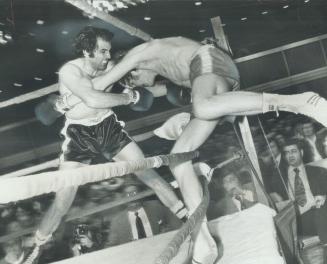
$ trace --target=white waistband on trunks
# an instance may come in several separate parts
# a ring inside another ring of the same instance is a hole
[[[81,119],[77,120],[68,118],[66,116],[65,126],[67,125],[74,124],[78,124],[86,126],[91,126],[96,125],[100,123],[106,118],[115,113],[111,110],[109,110],[109,111],[102,115],[90,118]]]

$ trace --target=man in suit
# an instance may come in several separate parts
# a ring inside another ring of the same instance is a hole
[[[174,230],[180,227],[181,221],[168,210],[157,200],[145,201],[136,200],[127,204],[126,208],[116,214],[111,221],[109,235],[105,246],[113,246],[148,237],[154,236],[154,235],[169,231]],[[142,184],[134,179],[133,179],[126,182],[124,189],[124,193],[126,197],[132,197],[139,193],[142,188]]]
[[[327,169],[320,167],[316,167],[308,165],[304,165],[303,160],[303,148],[298,139],[290,139],[285,144],[283,151],[287,165],[287,169],[283,176],[287,190],[283,187],[274,186],[284,198],[294,200],[296,204],[298,212],[298,231],[300,235],[318,235],[322,244],[327,244],[327,227],[326,223],[327,219],[327,205],[326,201],[327,187]]]
[[[222,216],[235,213],[250,207],[255,203],[253,188],[252,184],[242,184],[238,176],[233,172],[226,169],[221,169],[213,174],[218,174],[217,182],[221,187],[223,189],[224,195],[222,198],[217,201],[211,201],[207,213],[209,220]]]

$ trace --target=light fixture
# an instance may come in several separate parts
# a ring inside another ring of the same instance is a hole
[[[199,32],[202,33],[206,32],[206,30],[204,29],[200,29]]]
[[[202,5],[202,1],[195,1],[194,4],[196,6],[201,6]]]
[[[288,8],[290,6],[288,5],[284,5],[283,8],[284,9]]]
[[[264,15],[268,14],[268,11],[262,11],[261,14]]]
[[[241,21],[246,21],[247,19],[247,17],[243,17],[242,16]]]
[[[37,20],[36,23],[38,25],[43,25],[44,23],[44,21],[42,20]]]
[[[60,32],[64,35],[67,35],[68,33],[68,31],[64,30]]]
[[[144,19],[146,21],[150,21],[151,19],[151,17],[147,16],[145,16]]]
[[[304,3],[306,3],[310,2],[310,0],[304,0]]]
[[[39,53],[44,53],[45,51],[45,50],[40,48],[36,48],[36,51]]]
[[[5,45],[12,41],[12,37],[10,33],[2,31],[1,29],[0,31],[0,44]]]
[[[16,87],[22,87],[23,85],[23,84],[15,82],[13,85]]]
[[[106,13],[125,8],[128,8],[130,5],[135,6],[139,4],[143,4],[148,2],[150,0],[87,0],[87,3],[94,8],[101,11],[106,12]],[[91,14],[92,18],[93,17],[95,16]]]
[[[39,77],[34,77],[34,80],[38,81],[42,81],[43,79]]]

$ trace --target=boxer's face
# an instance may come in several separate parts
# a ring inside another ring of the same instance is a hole
[[[131,73],[132,78],[131,79],[131,85],[135,87],[149,87],[153,86],[155,81],[156,73],[150,70],[140,69],[136,69],[138,70],[133,70]]]
[[[92,56],[89,54],[85,54],[88,59],[93,69],[98,71],[102,71],[106,70],[108,64],[111,58],[110,49],[111,51],[111,43],[106,41],[101,38],[97,38],[97,44]]]

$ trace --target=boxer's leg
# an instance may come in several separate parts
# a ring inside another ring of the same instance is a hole
[[[48,242],[51,237],[53,232],[57,229],[63,218],[69,210],[71,205],[74,200],[78,187],[70,187],[61,190],[56,193],[55,198],[50,207],[44,216],[35,235],[34,239],[35,239],[33,247],[31,248],[29,252],[25,253],[23,264],[30,264],[37,263],[38,258],[41,253],[41,246]],[[76,162],[63,162],[60,166],[59,170],[74,169],[83,166],[83,164]]]
[[[197,77],[194,81],[193,84],[192,92],[194,112],[195,116],[204,120],[213,120],[226,115],[251,115],[269,112],[270,111],[285,111],[298,114],[299,113],[313,118],[325,126],[327,126],[327,102],[324,98],[313,92],[307,92],[299,94],[289,95],[283,95],[262,93],[258,93],[243,91],[235,91],[229,92],[230,88],[228,81],[224,78],[213,74],[208,74]],[[203,93],[204,87],[211,86],[214,82],[217,90],[215,95]]]
[[[167,207],[180,219],[185,220],[187,216],[187,211],[182,201],[180,201],[170,185],[163,179],[160,176],[156,171],[152,169],[147,169],[149,170],[139,171],[134,173],[140,180],[154,191],[162,203]],[[113,159],[116,161],[123,161],[143,159],[144,155],[142,151],[136,143],[132,141],[121,150]]]
[[[193,213],[202,200],[202,189],[197,176],[193,168],[191,160],[172,167],[170,167],[178,183],[185,202],[190,212],[190,214]],[[171,153],[176,153],[195,150],[205,142],[215,128],[218,121],[206,121],[195,118],[188,124],[173,148]],[[194,263],[208,263],[212,264],[218,255],[217,248],[215,243],[209,232],[206,219],[205,219],[196,235],[194,243],[194,250],[193,255]]]

